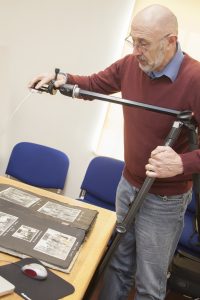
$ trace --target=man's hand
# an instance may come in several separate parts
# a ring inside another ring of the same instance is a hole
[[[35,89],[38,89],[45,85],[49,83],[50,81],[55,79],[55,73],[44,73],[35,77],[29,82],[28,87],[28,88],[32,89],[35,84]],[[58,72],[57,79],[54,84],[57,88],[66,83],[66,79],[67,77],[63,74]]]
[[[172,177],[183,173],[183,164],[181,158],[171,147],[167,146],[158,146],[151,152],[151,156],[148,163],[145,167],[146,171],[146,175],[150,177],[163,178]]]

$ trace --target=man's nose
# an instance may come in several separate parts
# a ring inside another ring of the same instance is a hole
[[[143,54],[140,46],[136,45],[133,47],[133,55],[138,56],[138,55],[142,55]]]

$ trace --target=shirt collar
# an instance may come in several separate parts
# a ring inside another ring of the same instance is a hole
[[[148,75],[152,78],[158,78],[162,76],[166,76],[173,82],[174,82],[178,74],[178,72],[184,57],[184,55],[182,51],[179,43],[177,43],[177,49],[176,53],[172,59],[165,67],[162,71],[156,72],[158,71],[149,72]]]

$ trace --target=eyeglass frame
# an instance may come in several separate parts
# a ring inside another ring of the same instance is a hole
[[[130,42],[129,37],[131,37],[132,38],[131,32],[125,39],[126,42],[134,48],[139,48],[143,51],[148,51],[151,47],[153,43],[145,43],[143,44],[140,42],[137,43],[133,41],[133,39]],[[167,34],[159,39],[157,42],[159,42],[167,37],[168,37],[172,34],[170,33]]]

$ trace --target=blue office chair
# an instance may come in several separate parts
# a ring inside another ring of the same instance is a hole
[[[193,190],[192,200],[188,206],[185,214],[184,221],[184,228],[182,233],[177,247],[176,252],[171,265],[171,275],[168,281],[168,289],[191,298],[192,299],[200,299],[200,244],[199,235],[197,231],[195,231],[195,222],[196,220],[195,215],[196,213],[195,194]]]
[[[42,145],[28,142],[20,142],[14,146],[10,156],[6,171],[6,174],[25,183],[38,187],[50,189],[56,189],[57,192],[60,192],[64,187],[65,182],[69,166],[69,159],[67,155],[59,150]]]
[[[179,241],[178,248],[196,255],[196,256],[200,257],[200,245],[198,239],[198,234],[196,234],[194,230],[195,226],[195,212],[196,208],[195,201],[195,196],[194,191],[192,195],[192,200],[188,206],[188,207],[185,214],[184,221],[184,228]],[[199,247],[198,245],[199,243]]]
[[[121,177],[124,166],[124,162],[116,159],[102,156],[98,156],[91,160],[85,174],[85,176],[81,185],[81,191],[79,199],[85,202],[99,206],[110,210],[115,211],[115,201],[116,191],[119,181]]]

